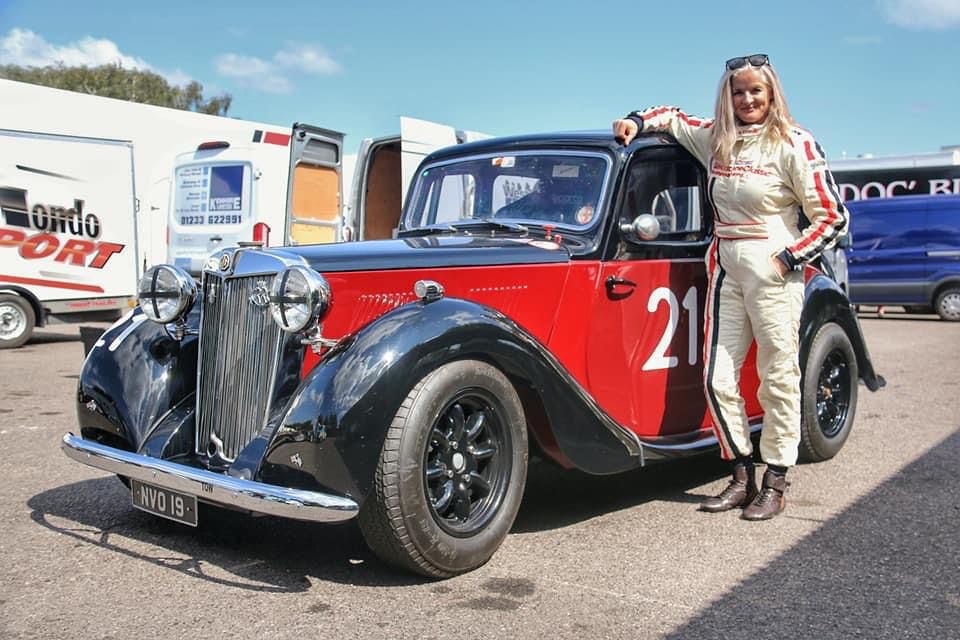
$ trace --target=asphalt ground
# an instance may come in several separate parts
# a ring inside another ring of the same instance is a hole
[[[733,514],[697,513],[697,502],[725,486],[726,469],[711,455],[608,477],[591,477],[534,461],[520,513],[511,534],[487,566],[447,581],[428,581],[387,568],[366,549],[355,524],[316,525],[201,508],[199,529],[181,526],[132,509],[128,492],[115,477],[68,460],[58,449],[62,434],[76,429],[73,400],[83,350],[76,327],[44,328],[25,348],[0,353],[0,638],[183,638],[187,637],[324,638],[744,638],[960,638],[960,490],[956,475],[960,455],[960,324],[894,313],[861,320],[876,367],[889,385],[875,394],[861,386],[855,427],[843,451],[831,461],[792,469],[787,512],[770,522],[746,523]]]

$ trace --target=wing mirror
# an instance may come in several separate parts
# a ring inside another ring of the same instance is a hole
[[[660,223],[654,215],[648,213],[644,213],[636,217],[632,222],[621,224],[621,232],[627,239],[635,241],[651,241],[656,239],[660,234]]]

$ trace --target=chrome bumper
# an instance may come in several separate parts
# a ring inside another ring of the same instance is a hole
[[[87,465],[153,485],[196,496],[202,501],[225,505],[252,512],[300,520],[319,522],[340,522],[357,516],[359,505],[349,498],[317,492],[292,489],[227,476],[105,446],[68,433],[62,439],[61,448],[68,457]]]

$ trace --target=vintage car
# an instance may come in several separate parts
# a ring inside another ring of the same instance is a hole
[[[79,435],[65,434],[61,448],[77,461],[117,474],[131,488],[133,507],[196,526],[198,502],[287,518],[329,523],[357,517],[365,541],[383,561],[429,576],[447,577],[477,568],[491,557],[510,529],[521,501],[531,452],[592,474],[608,474],[716,448],[702,388],[703,312],[706,282],[704,256],[713,235],[704,169],[668,135],[644,135],[624,148],[605,133],[571,133],[485,140],[435,152],[421,164],[393,240],[276,248],[241,246],[212,255],[198,283],[173,265],[149,269],[139,287],[139,308],[105,332],[84,363],[78,389]],[[860,377],[871,391],[881,386],[846,296],[825,268],[808,267],[801,337],[804,380],[802,455],[809,461],[835,456],[852,430]],[[755,360],[751,352],[741,382],[755,430],[761,429]]]

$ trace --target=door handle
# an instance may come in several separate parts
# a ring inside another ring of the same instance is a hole
[[[219,236],[213,236],[209,238],[210,241],[215,242],[222,242],[223,238]]]
[[[609,293],[613,293],[615,288],[619,286],[628,287],[632,288],[636,287],[636,282],[610,275],[606,280],[605,283],[606,288]]]

